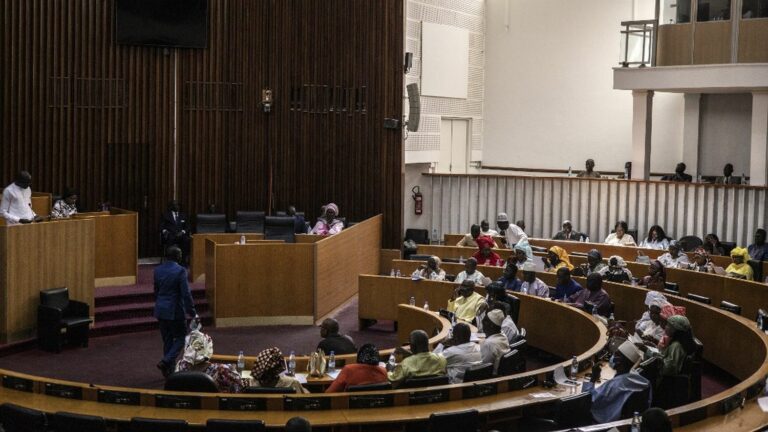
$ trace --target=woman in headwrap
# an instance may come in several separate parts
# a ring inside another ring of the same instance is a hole
[[[680,246],[677,241],[674,240],[669,243],[668,251],[657,258],[662,265],[667,268],[684,268],[688,266],[689,262],[687,255],[680,250]]]
[[[239,373],[231,368],[229,365],[209,362],[209,360],[213,354],[213,346],[212,339],[208,335],[194,329],[186,338],[186,343],[182,359],[178,361],[176,368],[176,372],[185,371],[195,371],[202,372],[212,377],[218,386],[219,392],[228,393],[239,393],[243,387],[243,382]]]
[[[728,276],[741,279],[754,280],[753,275],[753,271],[748,262],[751,258],[746,248],[735,247],[730,254],[733,261],[725,270]]]
[[[523,266],[526,262],[533,262],[533,253],[531,248],[527,239],[524,239],[515,244],[514,249],[515,259],[513,263],[521,270]]]
[[[724,256],[726,255],[723,247],[717,235],[712,233],[705,235],[703,248],[712,256]]]
[[[649,289],[659,291],[663,291],[665,287],[666,277],[666,272],[664,267],[659,260],[652,260],[649,266],[648,275],[644,276],[639,282],[639,285],[645,286]]]
[[[75,189],[67,188],[63,192],[61,199],[57,200],[52,207],[51,216],[52,219],[61,219],[68,218],[77,213],[77,207],[78,193]]]
[[[647,358],[651,356],[660,356],[663,360],[663,365],[660,372],[661,376],[679,375],[681,373],[684,361],[687,356],[695,353],[696,348],[690,322],[685,316],[679,315],[672,315],[666,321],[665,334],[668,338],[668,343],[659,350],[649,347],[643,344],[635,344],[639,349],[644,352]]]
[[[650,291],[646,294],[645,305],[649,308],[636,323],[635,328],[635,333],[644,340],[649,345],[662,347],[662,341],[665,336],[665,329],[666,321],[670,316],[677,315],[685,315],[685,307],[674,307],[661,292],[654,291]]]
[[[299,382],[296,378],[280,374],[285,370],[285,361],[279,348],[273,347],[262,351],[256,356],[251,373],[254,387],[287,387],[292,388],[298,393],[309,393]]]
[[[714,264],[710,261],[709,254],[704,248],[700,247],[694,251],[693,262],[688,265],[688,269],[700,272],[715,273]]]
[[[552,246],[548,252],[547,259],[544,261],[547,266],[547,271],[554,272],[561,268],[566,268],[569,270],[573,270],[574,267],[569,260],[568,253],[562,247],[556,246]]]
[[[476,240],[478,247],[478,251],[473,256],[477,261],[478,265],[490,265],[495,266],[500,265],[503,261],[498,254],[493,251],[492,249],[494,242],[492,238],[487,236],[479,236]]]
[[[591,249],[587,254],[587,263],[584,269],[584,276],[587,276],[592,273],[598,273],[602,275],[608,271],[608,266],[603,261],[601,253],[596,249]]]
[[[626,264],[624,260],[621,256],[615,255],[610,257],[609,261],[608,270],[603,275],[603,279],[611,282],[626,283],[632,281],[633,277],[631,272],[626,268]]]
[[[317,221],[310,234],[323,235],[323,236],[336,234],[342,231],[343,227],[343,222],[339,219],[335,218],[339,215],[339,209],[337,205],[333,203],[330,203],[323,207],[323,214]]]
[[[347,391],[348,387],[353,386],[388,382],[386,370],[379,365],[380,360],[378,351],[375,345],[371,344],[365,344],[358,349],[357,358],[357,363],[345,365],[342,369],[337,377],[328,388],[325,392],[330,393]]]
[[[440,268],[441,261],[439,257],[435,256],[431,256],[427,261],[427,264],[419,266],[415,273],[419,278],[432,280],[441,281],[445,280],[445,271]]]

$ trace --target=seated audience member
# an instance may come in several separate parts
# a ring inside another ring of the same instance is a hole
[[[730,254],[733,261],[725,270],[727,276],[741,279],[754,280],[752,267],[747,263],[751,258],[746,248],[735,247]]]
[[[505,314],[501,326],[501,331],[507,338],[510,344],[511,343],[516,340],[519,334],[519,330],[510,314],[510,305],[501,301],[489,300],[486,304],[482,304],[476,319],[478,333],[483,333],[484,331],[483,324],[488,313],[492,310],[498,310]]]
[[[294,234],[306,234],[308,230],[308,227],[304,216],[297,213],[295,206],[289,205],[286,214],[294,218]]]
[[[608,235],[608,236],[603,243],[611,245],[628,246],[636,246],[635,239],[629,234],[627,234],[628,228],[626,221],[618,221],[615,225],[615,232]]]
[[[427,263],[419,266],[414,275],[419,277],[419,278],[431,280],[441,281],[445,280],[446,273],[440,266],[441,262],[440,258],[436,256],[431,256],[427,261]]]
[[[674,175],[666,175],[661,178],[662,181],[687,182],[692,182],[692,176],[685,173],[686,167],[686,163],[681,162],[677,164]]]
[[[585,277],[589,275],[589,274],[596,273],[603,275],[608,271],[608,265],[603,262],[602,256],[599,250],[595,249],[591,249],[587,254],[587,264],[581,266]]]
[[[482,236],[481,229],[480,225],[473,224],[470,229],[470,233],[464,235],[460,241],[455,245],[461,247],[478,247],[477,239]]]
[[[237,393],[242,390],[243,384],[240,374],[235,370],[226,364],[214,363],[210,362],[213,352],[213,345],[211,337],[197,330],[193,330],[187,336],[182,359],[178,361],[176,368],[176,372],[187,371],[193,371],[202,372],[211,377],[217,385],[219,392],[228,393]]]
[[[379,365],[380,361],[378,350],[373,344],[363,344],[357,353],[357,363],[348,364],[343,367],[336,378],[324,392],[328,393],[343,392],[347,391],[348,387],[353,386],[387,382],[387,371]]]
[[[429,352],[429,338],[426,332],[422,330],[415,330],[410,333],[410,353],[405,352],[405,357],[392,371],[388,372],[388,380],[396,387],[409,378],[442,375],[446,374],[446,358],[439,354]]]
[[[727,163],[723,169],[723,176],[718,176],[715,181],[716,184],[741,184],[742,178],[733,176],[734,167],[731,163]]]
[[[589,382],[584,383],[582,392],[589,392],[592,396],[592,405],[591,410],[594,420],[598,423],[605,423],[620,420],[624,405],[633,393],[643,391],[649,388],[650,384],[648,380],[633,369],[640,360],[642,356],[641,352],[629,341],[624,341],[612,355],[612,365],[615,372],[615,376],[598,387],[594,385],[600,378],[601,367],[599,363],[592,368],[592,375]]]
[[[575,241],[588,241],[588,238],[582,233],[573,230],[571,221],[565,220],[562,224],[562,231],[556,233],[553,238],[554,240]]]
[[[687,269],[701,272],[712,273],[716,273],[714,268],[715,266],[710,260],[708,252],[704,248],[700,247],[694,251],[693,262],[689,263]]]
[[[554,272],[562,268],[566,268],[571,271],[574,267],[570,262],[568,254],[566,250],[558,246],[552,246],[548,251],[547,257],[544,260],[545,266],[547,267],[547,271]]]
[[[321,323],[320,330],[320,334],[323,339],[318,343],[317,348],[322,349],[325,354],[329,354],[333,351],[336,355],[347,354],[351,354],[357,352],[354,342],[349,335],[339,335],[339,324],[334,318],[327,318]]]
[[[514,223],[522,230],[525,231],[526,229],[526,225],[524,220],[518,220]]]
[[[587,276],[586,287],[574,294],[568,297],[566,303],[572,306],[582,309],[586,309],[587,302],[597,309],[597,313],[602,316],[608,317],[610,310],[610,298],[607,292],[602,289],[602,277],[597,274]]]
[[[555,287],[555,291],[552,298],[556,300],[562,300],[582,290],[582,287],[579,283],[572,279],[570,270],[564,267],[557,270],[557,283]]]
[[[187,215],[180,211],[180,206],[178,200],[171,200],[168,204],[167,210],[163,212],[160,226],[162,243],[166,246],[175,245],[181,249],[185,262],[188,261],[190,249],[190,238],[191,232],[189,228]]]
[[[626,263],[622,257],[617,255],[615,255],[610,257],[607,271],[602,274],[602,277],[607,281],[621,283],[631,282],[633,278],[632,274],[627,267]]]
[[[685,316],[677,315],[673,315],[667,319],[667,324],[665,328],[665,334],[668,338],[665,345],[663,342],[659,344],[659,349],[653,348],[643,344],[635,344],[640,350],[644,352],[646,358],[653,356],[660,356],[663,360],[663,365],[660,374],[664,376],[678,375],[681,373],[685,359],[689,355],[695,353],[696,347],[691,327],[690,322]]]
[[[447,374],[451,383],[459,383],[463,382],[464,374],[467,368],[475,364],[479,364],[481,360],[480,346],[476,343],[470,342],[471,334],[471,330],[468,324],[460,322],[453,327],[452,338],[448,339],[436,347],[433,353],[440,354],[445,357],[447,366]]]
[[[517,267],[520,268],[527,262],[533,262],[533,254],[532,250],[527,239],[519,242],[513,247],[515,261],[514,262]]]
[[[455,279],[455,283],[461,284],[465,281],[469,281],[473,283],[473,284],[482,285],[482,281],[484,278],[484,276],[481,272],[477,270],[477,260],[473,258],[469,258],[465,263],[465,270],[461,272],[457,275]]]
[[[649,266],[648,275],[647,275],[640,279],[639,284],[653,290],[659,291],[663,291],[665,287],[666,277],[666,270],[659,260],[653,260]]]
[[[661,316],[662,308],[670,304],[662,293],[655,291],[649,291],[646,295],[645,304],[649,309],[643,313],[641,318],[635,323],[635,334],[644,340],[651,343],[655,346],[660,342],[664,335],[664,329],[665,323]]]
[[[343,230],[344,225],[342,220],[335,218],[338,216],[339,210],[337,205],[333,203],[329,203],[324,207],[322,216],[317,221],[315,225],[310,232],[310,234],[321,235],[325,236],[337,234]]]
[[[754,242],[751,246],[750,244],[747,249],[751,259],[759,261],[765,261],[768,256],[768,243],[766,243],[766,231],[761,228],[756,230],[754,237]]]
[[[499,236],[503,237],[502,244],[503,247],[511,248],[519,242],[523,240],[529,240],[523,228],[516,224],[510,224],[507,214],[502,212],[497,215],[497,225],[499,229]]]
[[[492,237],[498,236],[498,232],[496,230],[490,229],[490,226],[488,220],[483,219],[480,224],[481,230],[481,235],[490,236],[488,237],[494,238]]]
[[[595,171],[594,170],[595,163],[593,159],[587,159],[585,165],[585,171],[582,171],[577,174],[577,178],[601,178],[600,173]]]
[[[653,225],[650,229],[646,238],[643,239],[638,247],[652,249],[665,250],[668,248],[670,243],[668,238],[662,227],[658,225]]]
[[[452,298],[448,301],[447,310],[454,313],[457,320],[461,320],[467,322],[472,322],[477,315],[480,305],[485,302],[485,298],[474,290],[475,284],[471,281],[465,279],[454,291]]]
[[[686,268],[690,262],[686,254],[680,250],[680,244],[674,240],[669,243],[668,252],[667,252],[658,257],[658,259],[664,267],[671,268]]]
[[[286,387],[294,389],[298,393],[310,393],[300,383],[295,377],[287,376],[282,374],[286,369],[285,360],[280,349],[276,347],[272,347],[262,351],[256,356],[251,373],[252,386],[257,387],[273,387],[282,388]]]
[[[490,309],[492,305],[497,303],[504,309],[507,314],[511,313],[513,309],[513,299],[499,283],[493,282],[486,287],[487,294],[485,298],[487,309]]]
[[[492,363],[494,366],[494,373],[498,373],[498,367],[501,357],[510,350],[509,339],[500,331],[505,317],[504,312],[498,309],[494,309],[487,312],[482,322],[482,326],[486,337],[482,342],[480,346],[481,354],[481,361],[484,363]]]
[[[534,262],[526,262],[523,266],[523,282],[520,291],[521,293],[533,295],[541,297],[549,297],[549,287],[540,279],[536,277]]]
[[[312,428],[310,422],[306,419],[302,417],[296,416],[288,420],[285,427],[285,432],[312,432]]]
[[[705,236],[704,241],[703,248],[712,256],[726,256],[725,251],[716,234],[710,233]]]
[[[492,250],[494,243],[491,237],[481,236],[476,239],[476,243],[478,244],[478,251],[473,256],[479,265],[499,266],[503,261],[501,257],[497,253]]]
[[[77,209],[78,192],[74,189],[69,188],[65,188],[62,198],[56,201],[52,207],[51,216],[52,219],[64,219],[69,218],[78,212]]]
[[[642,422],[640,428],[640,432],[672,432],[673,430],[672,426],[666,411],[660,408],[655,407],[647,410],[642,413]]]
[[[514,263],[508,263],[505,268],[502,276],[496,281],[503,289],[508,290],[515,292],[519,292],[522,282],[517,276],[518,268]]]

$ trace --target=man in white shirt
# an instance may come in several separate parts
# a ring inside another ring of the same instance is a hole
[[[466,280],[472,281],[477,285],[482,285],[482,280],[484,279],[484,275],[479,271],[477,269],[477,260],[474,258],[468,258],[465,263],[465,270],[459,273],[456,277],[454,283],[460,284]]]
[[[511,248],[523,239],[527,240],[528,238],[525,232],[520,226],[510,223],[507,214],[502,212],[497,215],[497,225],[500,230],[498,235],[504,237],[502,243],[506,243],[502,247]]]
[[[480,347],[481,353],[481,361],[484,363],[492,363],[494,366],[494,374],[498,372],[499,363],[502,356],[510,350],[510,346],[507,337],[501,331],[501,327],[505,317],[504,312],[498,309],[495,309],[488,312],[483,321],[483,328],[486,335],[486,339],[482,343]]]
[[[481,229],[481,234],[484,235],[492,237],[498,236],[498,232],[496,230],[490,229],[490,226],[488,220],[482,220],[480,225]]]
[[[523,266],[523,282],[520,289],[521,293],[543,297],[549,297],[549,287],[540,279],[536,277],[536,270],[534,262],[526,262]]]
[[[453,334],[452,338],[446,341],[447,347],[442,343],[437,346],[433,352],[436,354],[441,354],[447,359],[447,374],[451,383],[459,383],[463,382],[464,374],[467,368],[475,364],[479,364],[481,360],[480,346],[476,343],[470,342],[471,334],[471,330],[468,324],[464,323],[457,323],[453,329]]]
[[[42,217],[37,216],[32,209],[31,196],[31,184],[32,178],[29,172],[25,171],[21,171],[16,176],[15,181],[4,189],[0,203],[0,214],[6,221],[8,225],[25,224],[42,221]]]

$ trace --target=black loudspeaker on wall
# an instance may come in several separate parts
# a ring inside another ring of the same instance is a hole
[[[409,114],[407,124],[407,130],[411,132],[415,132],[418,130],[420,117],[420,96],[418,86],[415,82],[406,86],[409,100]]]

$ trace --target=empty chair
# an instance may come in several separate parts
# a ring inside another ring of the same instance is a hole
[[[186,432],[188,429],[188,423],[184,420],[147,418],[135,417],[130,420],[130,432]]]
[[[405,236],[405,240],[412,240],[418,244],[430,244],[429,234],[428,230],[424,229],[406,229]]]
[[[212,377],[202,372],[196,371],[183,371],[171,374],[166,380],[164,389],[170,391],[200,392],[201,393],[218,393],[218,387]]]
[[[43,412],[9,403],[3,403],[0,407],[0,421],[5,432],[46,432],[46,416]]]
[[[582,426],[589,425],[593,423],[591,412],[592,397],[589,392],[585,392],[576,395],[564,397],[556,401],[553,411],[546,417],[540,417],[536,416],[523,418],[518,424],[518,430],[525,431],[553,431],[563,429],[576,428]]]
[[[708,297],[706,297],[690,293],[686,295],[688,299],[710,305],[712,300]]]
[[[291,216],[266,216],[264,220],[264,231],[265,239],[272,240],[282,240],[288,243],[295,243],[295,219]]]
[[[505,376],[524,371],[525,369],[525,360],[520,351],[513,349],[503,355],[499,362],[497,373],[498,376]]]
[[[679,239],[678,243],[683,251],[688,252],[692,252],[697,248],[703,246],[703,240],[696,236],[691,235],[689,236],[685,236]]]
[[[728,242],[722,241],[724,242],[720,242],[720,246],[723,248],[724,256],[730,256],[730,252],[736,247],[736,243],[734,242]]]
[[[264,233],[265,211],[236,211],[236,220],[237,232],[244,233]]]
[[[463,382],[465,383],[483,380],[492,378],[493,374],[493,363],[480,363],[482,364],[473,365],[467,368],[465,371]]]
[[[368,384],[351,386],[347,387],[346,392],[362,392],[373,391],[392,390],[392,385],[388,382],[382,382],[380,383]]]
[[[208,419],[206,423],[206,432],[256,432],[265,431],[266,429],[264,421],[260,420],[237,420],[215,419]]]
[[[753,271],[753,278],[755,281],[762,282],[763,280],[763,270],[762,261],[753,260],[749,260],[748,263],[752,269]]]
[[[228,224],[226,214],[210,213],[208,214],[197,214],[196,219],[196,233],[223,233],[227,232]]]
[[[295,394],[295,389],[291,387],[247,387],[243,389],[243,393],[262,394]]]
[[[88,338],[89,326],[92,321],[89,316],[89,304],[69,299],[68,288],[62,287],[40,291],[40,304],[38,308],[38,342],[41,348],[60,352],[61,347],[65,340],[84,347],[88,346]]]
[[[106,432],[107,428],[105,420],[101,417],[62,412],[57,412],[53,417],[53,424],[55,432],[80,432],[84,431],[93,432]]]
[[[429,432],[469,432],[478,431],[480,425],[479,412],[474,409],[456,412],[442,413],[434,413],[430,415],[429,422]]]
[[[417,388],[446,385],[449,384],[449,379],[447,375],[433,375],[435,376],[414,377],[406,379],[400,388]]]
[[[431,255],[411,254],[408,259],[410,260],[419,261],[427,261],[431,256]]]
[[[721,301],[720,305],[720,309],[728,311],[733,313],[737,315],[741,315],[742,307],[733,303],[732,303],[725,301]]]

